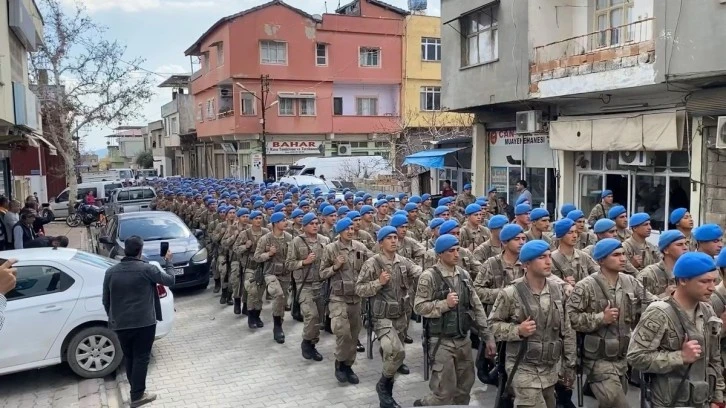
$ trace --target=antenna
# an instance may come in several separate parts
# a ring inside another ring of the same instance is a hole
[[[328,12],[327,5],[327,1],[324,2],[325,10],[326,15]]]

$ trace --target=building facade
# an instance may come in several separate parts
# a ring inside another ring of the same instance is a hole
[[[529,182],[535,205],[553,210],[570,201],[587,213],[599,200],[602,189],[613,189],[615,201],[625,206],[630,214],[643,211],[652,214],[654,230],[668,230],[667,215],[677,207],[688,207],[698,222],[726,221],[726,181],[719,179],[720,152],[716,147],[718,115],[726,115],[723,90],[726,56],[716,51],[726,38],[726,32],[701,29],[706,26],[717,27],[726,23],[726,5],[716,2],[698,2],[682,8],[673,0],[590,1],[580,0],[566,6],[559,0],[528,2],[472,0],[449,0],[442,5],[443,103],[454,110],[474,113],[472,164],[474,191],[481,195],[492,184],[512,201],[517,197],[512,185],[521,177]]]
[[[145,133],[149,130],[143,126],[127,125],[129,126],[121,126],[114,129],[114,134],[108,136],[107,146],[109,163],[109,169],[113,169],[130,168],[134,169],[138,168],[136,161],[137,156],[146,149]]]
[[[404,20],[408,12],[375,0],[357,0],[337,10],[335,14],[314,16],[276,0],[219,20],[184,53],[201,58],[201,68],[192,75],[191,81],[197,136],[200,143],[195,150],[196,168],[200,176],[221,177],[262,178],[264,166],[269,178],[281,177],[290,165],[302,157],[317,156],[390,154],[390,135],[400,131]]]

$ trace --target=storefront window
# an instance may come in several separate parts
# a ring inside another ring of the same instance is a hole
[[[504,197],[508,201],[508,167],[492,167],[490,173],[491,178],[490,183],[491,187],[495,187],[497,189],[499,197]]]
[[[689,156],[687,151],[679,151],[677,152],[672,152],[670,156],[670,170],[673,171],[684,172],[688,172],[690,167],[689,162]]]
[[[665,226],[664,222],[666,215],[666,176],[638,175],[635,178],[634,192],[635,204],[634,212],[644,212],[650,214],[651,218],[651,226],[656,230],[664,230]]]
[[[665,172],[667,169],[667,165],[668,153],[666,152],[655,152],[654,157],[654,161],[653,161],[655,168],[655,172]]]
[[[614,151],[616,152],[607,152],[605,157],[606,165],[607,170],[627,170],[626,167],[619,164],[620,156],[620,152]]]
[[[532,207],[535,208],[540,207],[545,200],[545,168],[527,168],[526,171],[527,176],[526,179],[528,183],[528,188],[532,195]]]
[[[669,179],[669,186],[670,188],[668,214],[673,210],[677,208],[690,208],[690,198],[689,194],[690,188],[690,181],[688,177],[677,177],[671,176]]]
[[[603,177],[602,174],[580,174],[580,186],[579,190],[580,194],[580,208],[585,214],[587,216],[595,205],[600,201],[600,194],[602,190]]]
[[[508,198],[507,202],[512,205],[514,205],[515,201],[518,197],[519,194],[516,189],[516,184],[521,178],[521,169],[518,167],[510,167],[508,170],[508,178],[509,182],[508,189]]]
[[[593,170],[602,170],[603,168],[603,152],[596,151],[592,151],[590,157],[591,157],[590,168]]]

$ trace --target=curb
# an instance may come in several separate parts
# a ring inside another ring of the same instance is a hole
[[[119,400],[119,407],[130,407],[130,385],[127,378],[125,371],[120,366],[116,371],[116,382],[118,386],[117,388],[117,392]]]

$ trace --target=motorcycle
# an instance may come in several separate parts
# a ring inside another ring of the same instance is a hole
[[[76,210],[74,214],[70,214],[66,219],[66,222],[69,227],[78,227],[82,222],[85,226],[89,226],[94,223],[98,223],[105,218],[105,208],[94,205],[80,203],[76,205]]]

